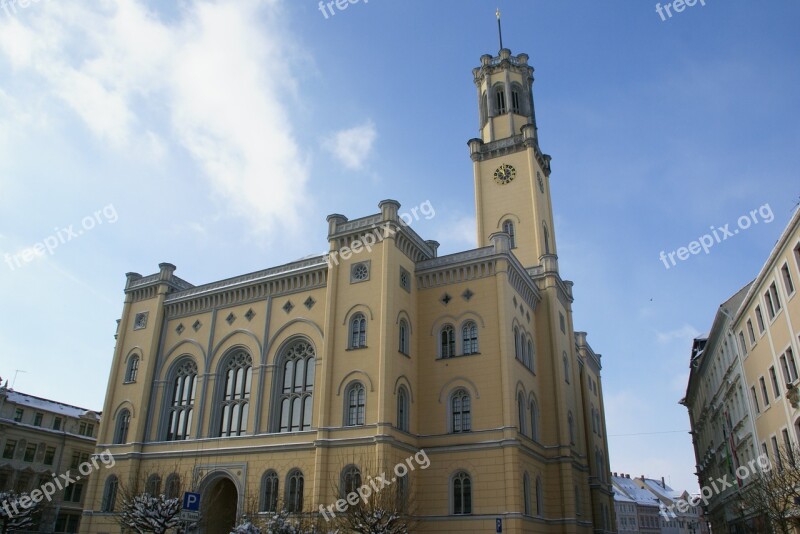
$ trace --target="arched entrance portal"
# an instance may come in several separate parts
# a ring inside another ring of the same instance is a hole
[[[202,492],[201,510],[202,518],[200,531],[205,534],[229,534],[235,525],[237,516],[238,494],[236,487],[231,479],[223,475],[207,482]]]

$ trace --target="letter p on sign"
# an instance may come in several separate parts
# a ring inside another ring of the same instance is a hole
[[[183,499],[183,509],[187,511],[199,511],[200,505],[200,493],[185,492]]]

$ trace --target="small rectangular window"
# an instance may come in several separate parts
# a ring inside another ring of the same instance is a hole
[[[783,466],[782,457],[776,436],[771,436],[771,440],[773,451],[775,464],[776,464],[779,470],[783,470]]]
[[[17,440],[7,439],[3,451],[3,459],[13,459],[17,443]]]
[[[766,382],[763,376],[759,378],[759,382],[765,407],[770,405],[768,404],[770,404]]]
[[[25,462],[33,462],[35,457],[37,446],[36,444],[28,444],[25,449],[24,458],[23,458]]]
[[[777,375],[774,367],[770,367],[769,372],[773,388],[774,396],[776,400],[780,397],[781,391],[778,384]]]
[[[47,447],[45,453],[44,460],[44,464],[47,465],[53,465],[56,448],[54,447]]]
[[[754,405],[754,408],[757,414],[761,414],[760,406],[759,404],[755,386],[751,386],[751,395],[752,401]]]
[[[24,411],[22,408],[16,408],[15,410],[14,421],[17,422],[22,422]]]
[[[38,413],[35,413],[34,422],[34,426],[42,426],[43,415],[44,414],[36,412]]]
[[[747,356],[748,352],[744,336],[744,334],[741,330],[738,335],[740,347],[741,347],[741,351],[743,356]]]
[[[756,306],[755,311],[758,326],[760,334],[763,334],[765,330],[764,320],[763,319],[763,315],[760,306]]]
[[[789,375],[792,383],[798,379],[798,372],[795,359],[793,353],[793,351],[790,347],[785,353],[788,365]]]
[[[751,319],[747,319],[747,326],[748,334],[750,339],[751,347],[754,345],[756,340],[754,330]]]
[[[62,421],[62,417],[55,417],[53,425],[53,429],[57,431],[61,430]]]
[[[411,290],[411,275],[407,270],[400,266],[400,286],[408,292],[412,291]]]
[[[794,292],[794,285],[789,268],[788,264],[785,262],[781,269],[782,276],[784,285],[787,295],[792,295]]]
[[[767,309],[770,320],[774,319],[777,314],[781,308],[780,302],[778,298],[777,291],[775,283],[772,283],[767,291],[764,295],[765,300],[767,304]]]
[[[566,333],[565,328],[565,318],[563,314],[564,313],[559,312],[559,316],[560,330],[563,332],[561,333]]]

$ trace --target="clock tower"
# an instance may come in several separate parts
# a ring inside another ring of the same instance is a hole
[[[478,245],[482,247],[490,244],[489,235],[503,231],[511,235],[513,251],[525,268],[545,264],[547,271],[557,270],[555,237],[549,188],[550,156],[543,154],[539,146],[533,95],[533,68],[528,64],[529,56],[523,53],[514,56],[509,49],[502,48],[497,57],[485,55],[480,58],[481,65],[473,70],[479,105],[479,123],[480,137],[469,141],[470,154],[473,162]]]

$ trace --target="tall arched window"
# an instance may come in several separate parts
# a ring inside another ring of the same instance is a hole
[[[408,355],[410,351],[409,346],[409,340],[410,336],[409,325],[405,319],[401,319],[399,323],[399,351],[403,354]]]
[[[570,410],[568,413],[568,425],[569,437],[570,445],[575,445],[575,424],[573,415]]]
[[[447,324],[443,326],[440,335],[440,358],[449,358],[455,356],[455,332],[452,325]]]
[[[506,97],[505,92],[505,88],[503,84],[498,84],[494,87],[495,103],[495,107],[496,115],[501,115],[507,113]]]
[[[536,368],[535,355],[534,345],[531,339],[528,339],[527,344],[527,350],[528,366],[531,371],[535,372]]]
[[[117,416],[116,426],[113,444],[123,444],[127,443],[128,432],[130,424],[131,415],[129,410],[123,409]]]
[[[515,229],[513,221],[509,220],[503,221],[503,232],[507,233],[510,237],[510,245],[511,249],[516,248],[515,233]]]
[[[457,389],[451,396],[451,431],[454,433],[471,432],[471,401],[469,393],[464,389]]]
[[[519,330],[517,326],[514,326],[513,331],[514,340],[515,348],[515,356],[517,360],[523,361],[522,351],[522,347],[520,347],[520,341]]]
[[[277,405],[281,407],[277,431],[282,432],[291,432],[309,430],[312,424],[314,379],[315,373],[315,348],[306,340],[297,340],[288,346],[282,359],[283,365],[282,384],[278,383],[280,394]]]
[[[524,435],[526,433],[525,424],[526,415],[525,412],[525,402],[523,392],[519,392],[517,397],[518,411],[518,418],[519,432]]]
[[[340,482],[340,497],[345,498],[349,495],[356,492],[357,489],[361,487],[361,473],[358,467],[354,465],[348,465],[342,470]]]
[[[521,87],[517,84],[512,84],[511,89],[511,110],[513,113],[520,114],[522,110],[522,91]]]
[[[523,476],[523,499],[524,515],[531,515],[531,486],[529,474],[526,471]]]
[[[356,313],[352,318],[350,324],[350,349],[356,349],[366,347],[366,319],[363,313]]]
[[[278,501],[279,479],[277,473],[273,470],[269,470],[263,475],[262,482],[262,499],[261,510],[264,512],[278,512]]]
[[[157,474],[151,474],[147,479],[145,486],[145,492],[151,496],[156,496],[160,495],[161,491],[161,477]]]
[[[536,510],[536,516],[543,517],[543,490],[541,478],[537,476],[535,486]]]
[[[463,354],[467,355],[472,354],[478,354],[478,331],[477,324],[473,321],[467,321],[462,327],[462,338]]]
[[[252,375],[252,357],[244,351],[239,351],[229,357],[223,369],[225,379],[222,400],[219,435],[223,437],[244,435],[247,431],[247,425],[249,413],[249,403]]]
[[[563,365],[564,369],[564,375],[565,381],[568,385],[570,382],[570,376],[571,372],[568,357],[565,351],[562,356]]]
[[[177,498],[181,496],[181,487],[180,476],[176,473],[172,473],[167,477],[166,484],[166,498],[171,499]]]
[[[103,498],[101,506],[101,512],[108,513],[114,512],[115,506],[119,483],[118,479],[116,475],[110,475],[106,480],[104,488]]]
[[[359,382],[355,382],[347,388],[345,396],[347,403],[347,411],[345,415],[345,426],[361,426],[365,424],[365,403],[366,391],[364,385]]]
[[[545,254],[550,254],[550,237],[548,229],[546,224],[544,222],[542,223],[543,229],[543,239],[545,251]]]
[[[299,513],[303,511],[303,502],[304,480],[302,472],[297,469],[293,469],[287,476],[285,503],[285,508],[288,513]]]
[[[538,404],[535,399],[532,399],[530,404],[531,432],[531,438],[535,441],[539,441],[539,418],[540,420]]]
[[[472,513],[472,494],[471,481],[470,477],[467,473],[462,471],[455,474],[452,480],[452,491],[453,515],[464,515]]]
[[[407,432],[409,431],[409,397],[405,386],[400,386],[397,395],[397,425],[398,429]]]
[[[186,360],[175,370],[175,377],[172,381],[171,399],[169,406],[169,415],[166,440],[170,441],[187,439],[191,434],[193,413],[195,400],[197,376],[197,367],[194,361]]]
[[[126,371],[125,380],[126,383],[130,383],[135,382],[137,377],[139,365],[139,355],[132,355],[129,359]]]
[[[489,116],[488,115],[488,96],[484,90],[481,97],[481,126],[484,126],[488,120]]]

